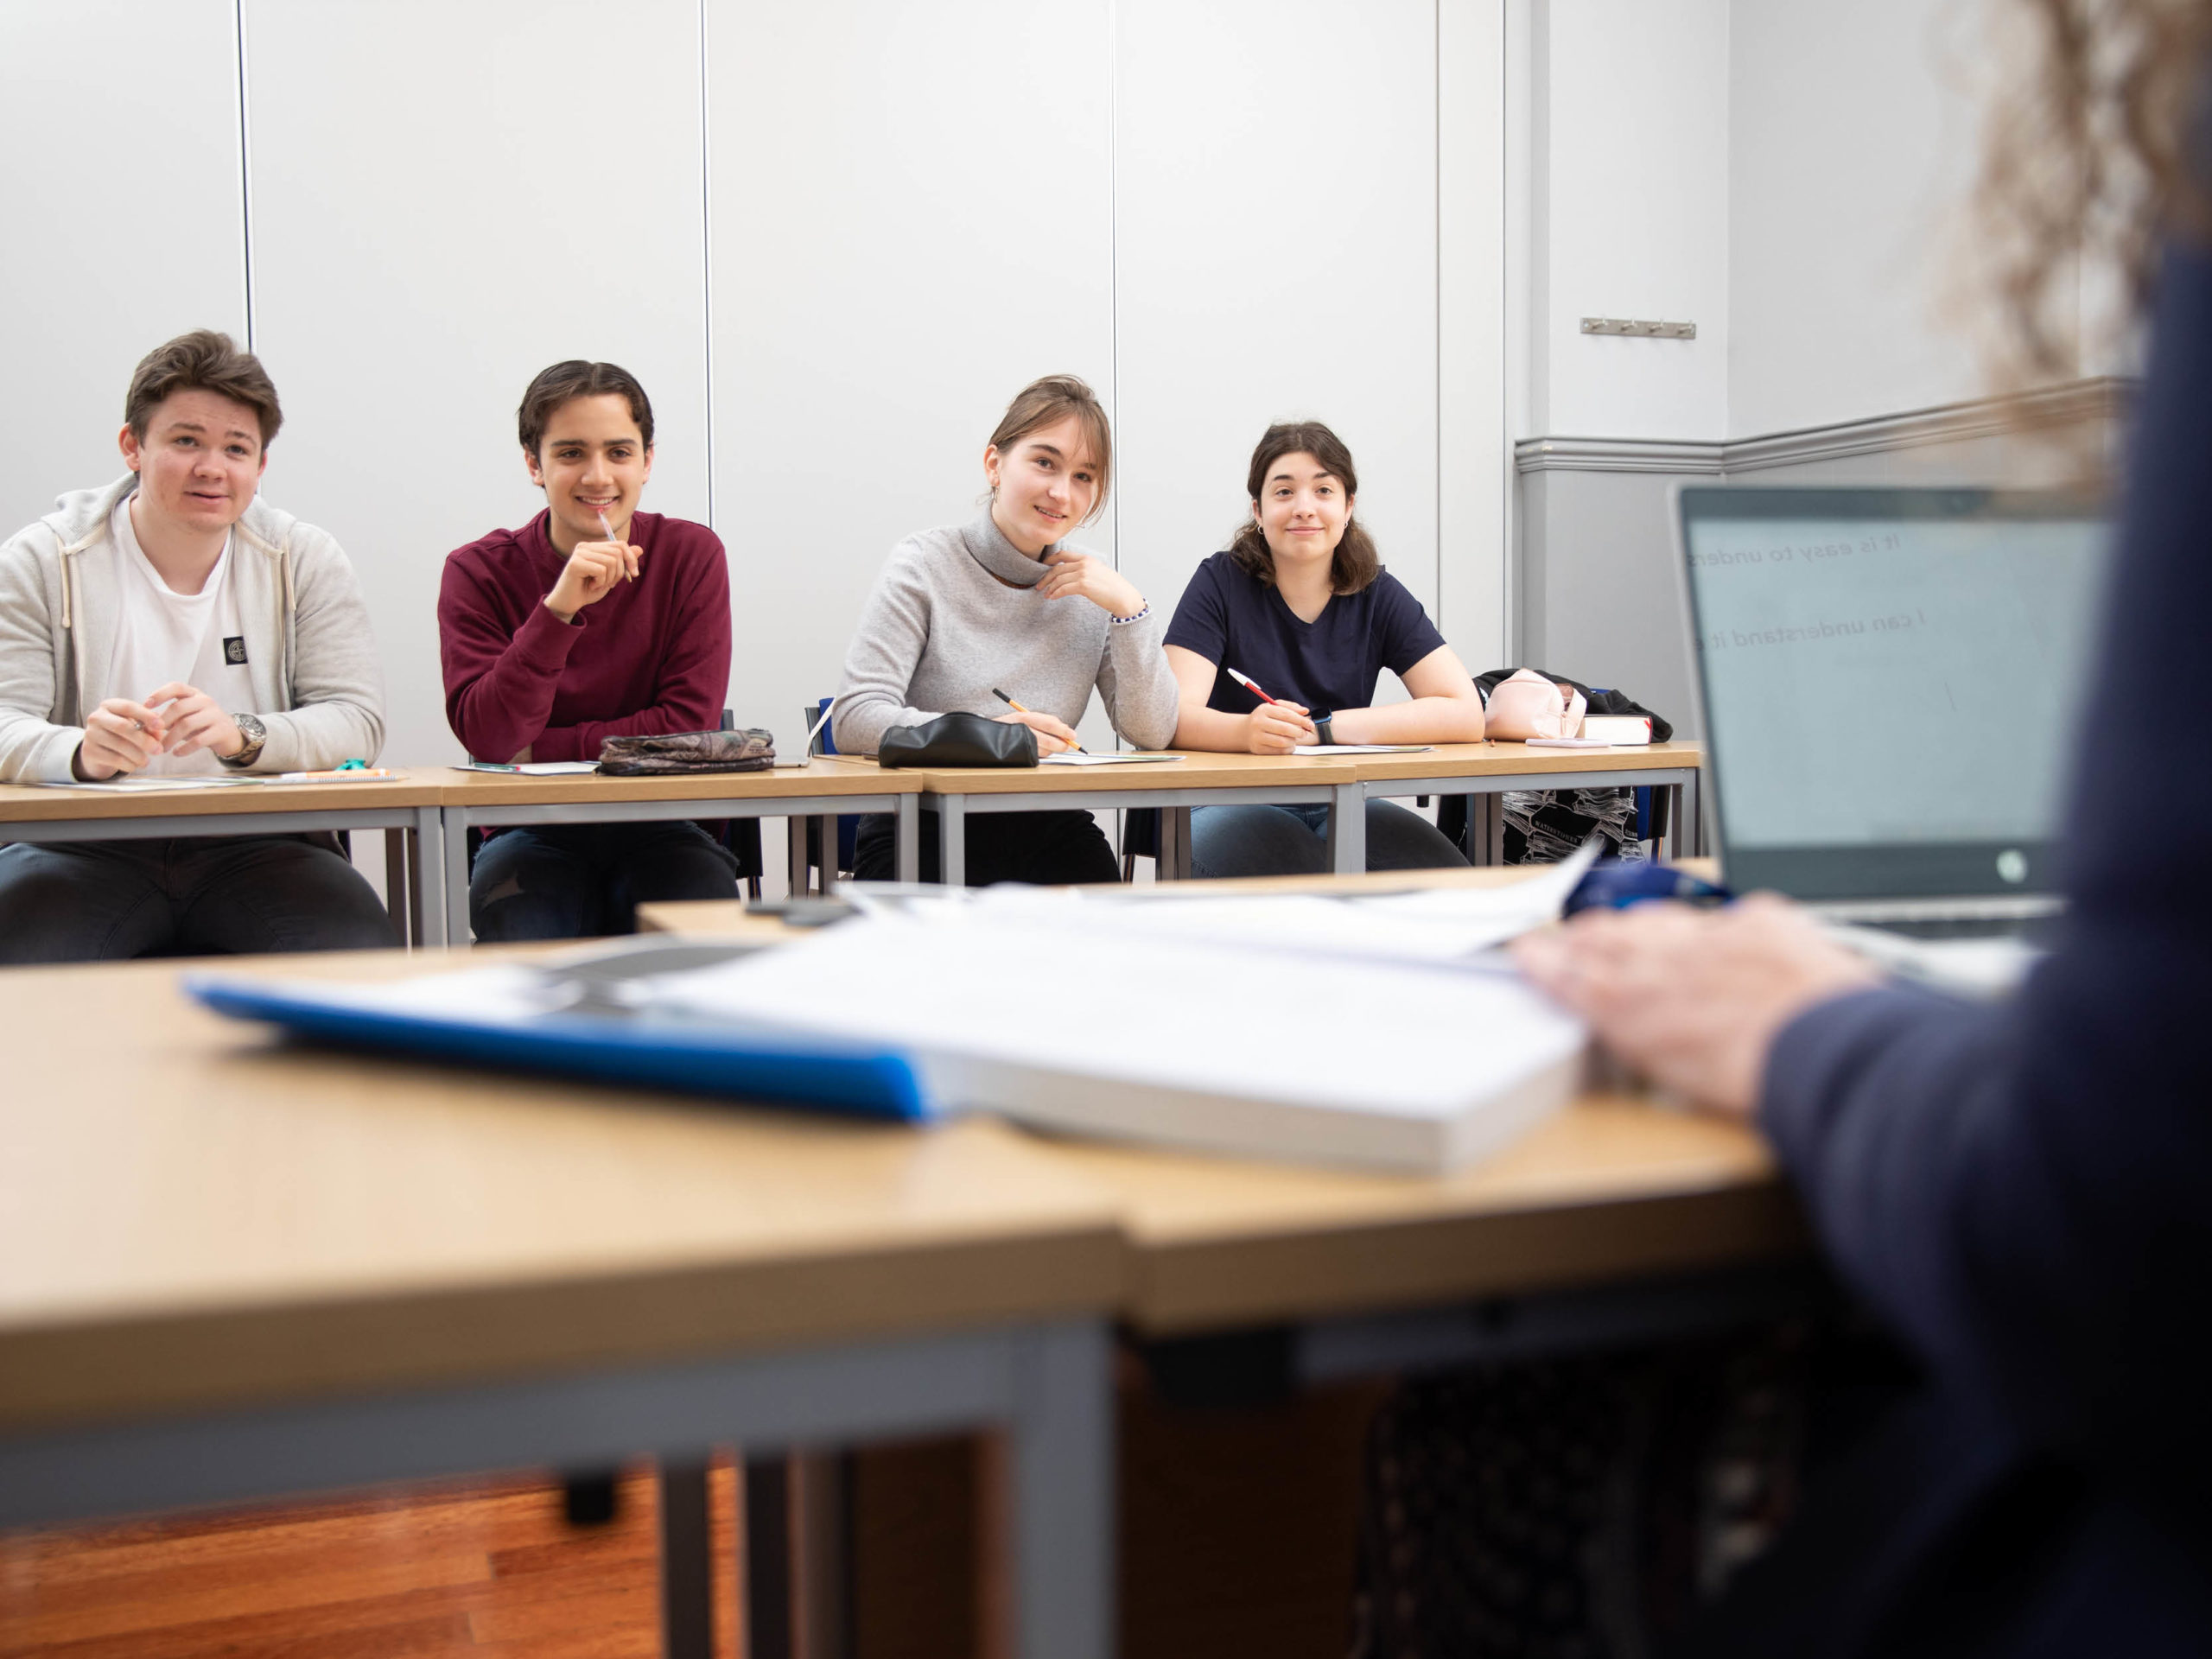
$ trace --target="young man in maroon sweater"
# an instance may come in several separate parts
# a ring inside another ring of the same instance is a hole
[[[653,418],[646,393],[629,372],[612,364],[567,360],[533,379],[518,410],[519,436],[531,480],[545,490],[548,509],[518,531],[497,531],[452,553],[445,565],[438,611],[448,721],[473,757],[493,761],[597,760],[602,739],[711,729],[718,726],[729,672],[731,639],[726,552],[706,526],[636,510],[652,465]],[[470,885],[471,923],[480,941],[550,938],[632,931],[638,902],[736,896],[737,860],[693,823],[677,822],[522,827],[495,833],[479,855]]]

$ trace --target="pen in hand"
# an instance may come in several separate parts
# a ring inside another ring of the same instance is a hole
[[[1017,713],[1025,714],[1032,712],[1001,690],[995,687],[991,689],[994,695]],[[1071,752],[1079,753],[1085,753],[1079,742],[1071,741],[1067,746]]]
[[[615,535],[604,509],[600,508],[594,510],[604,533],[608,540],[624,546],[624,576],[626,581],[634,581],[634,575],[629,567],[630,562],[626,543]]]
[[[1273,704],[1278,701],[1268,695],[1253,680],[1233,668],[1224,670],[1232,680],[1260,699],[1263,702]]]

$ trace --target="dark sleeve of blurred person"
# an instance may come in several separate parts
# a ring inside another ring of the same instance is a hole
[[[2167,254],[2154,312],[2150,371],[2135,415],[2117,570],[2077,766],[2066,861],[2070,911],[2056,950],[2010,1006],[1978,1008],[1903,989],[1866,992],[1816,1007],[1789,1025],[1770,1050],[1760,1114],[1840,1270],[1927,1361],[1936,1387],[1845,1471],[1842,1497],[1807,1508],[1808,1538],[1787,1554],[1853,1561],[1853,1594],[1818,1596],[1835,1616],[1804,1651],[2212,1653],[2212,724],[2191,714],[2193,687],[2212,652],[2212,251],[2183,245]]]

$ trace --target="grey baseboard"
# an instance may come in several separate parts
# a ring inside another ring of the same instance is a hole
[[[1665,474],[1678,476],[1718,476],[1990,437],[2100,420],[2117,420],[2124,412],[2137,383],[2118,377],[2094,377],[2010,397],[1995,397],[1736,440],[1696,441],[1549,435],[1522,440],[1514,448],[1519,473],[1560,472]]]

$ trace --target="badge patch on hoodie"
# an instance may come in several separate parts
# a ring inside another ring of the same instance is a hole
[[[226,636],[223,641],[223,654],[225,664],[232,666],[245,665],[248,662],[245,641],[242,636]]]

